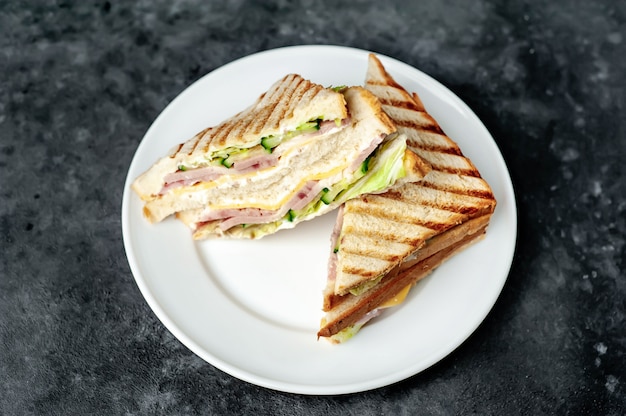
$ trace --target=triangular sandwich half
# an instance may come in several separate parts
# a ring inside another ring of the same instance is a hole
[[[295,74],[291,74],[278,81],[249,108],[214,127],[208,128],[176,147],[135,180],[132,187],[145,202],[144,213],[149,222],[158,222],[173,214],[192,228],[194,238],[225,236],[240,238],[259,238],[329,211],[350,197],[356,197],[362,193],[383,191],[399,179],[413,180],[421,178],[426,171],[414,168],[425,164],[414,154],[406,150],[406,137],[395,133],[396,129],[371,93],[361,87],[348,88],[338,91],[317,85]],[[421,164],[410,162],[417,159]]]
[[[374,55],[370,55],[365,87],[378,97],[384,110],[396,125],[399,132],[407,136],[408,147],[431,165],[433,169],[420,181],[401,184],[382,194],[362,196],[346,202],[339,212],[333,236],[328,281],[324,293],[324,316],[317,336],[330,338],[334,342],[342,342],[354,335],[368,320],[378,315],[383,308],[397,304],[405,297],[411,286],[447,259],[484,236],[496,203],[492,190],[469,159],[464,156],[457,144],[447,137],[438,124],[426,111],[417,94],[410,94],[391,77]]]

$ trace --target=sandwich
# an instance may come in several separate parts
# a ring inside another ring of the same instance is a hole
[[[145,201],[143,212],[149,222],[158,222],[173,215],[191,228],[194,239],[213,237],[260,238],[335,209],[342,203],[363,193],[381,192],[399,180],[416,180],[422,177],[430,167],[406,148],[406,137],[398,133],[373,94],[361,87],[342,88],[326,88],[294,74],[289,74],[272,85],[253,105],[216,126],[205,129],[186,142],[175,147],[133,182],[132,189]]]
[[[496,204],[492,190],[469,159],[465,157],[456,143],[447,137],[437,122],[430,116],[416,93],[410,94],[390,76],[376,56],[370,54],[365,85],[380,101],[383,109],[397,127],[398,132],[407,136],[407,146],[431,165],[432,170],[419,181],[401,183],[385,192],[374,195],[364,195],[346,202],[339,211],[331,239],[331,251],[327,284],[323,291],[323,308],[325,312],[317,337],[324,337],[335,343],[343,342],[351,337],[367,322],[381,313],[385,308],[402,303],[410,288],[450,257],[483,238]]]

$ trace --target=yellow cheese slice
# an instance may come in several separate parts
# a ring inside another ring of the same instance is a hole
[[[410,290],[412,285],[410,284],[406,286],[398,293],[391,299],[379,306],[379,308],[385,308],[392,307],[396,306],[400,304],[404,301]]]
[[[259,201],[255,203],[250,203],[250,202],[235,204],[237,203],[224,203],[217,205],[209,204],[207,207],[218,209],[258,208],[268,210],[278,210],[292,198],[298,192],[303,188],[306,183],[312,180],[322,180],[340,173],[348,167],[348,163],[325,172],[320,173],[302,180],[297,186],[293,188],[293,191],[288,194],[281,200],[274,203],[263,201]],[[204,182],[191,186],[187,186],[173,189],[171,192],[179,195],[189,192],[194,192],[209,189],[217,186],[219,179],[218,181]],[[254,175],[255,173],[245,175]]]

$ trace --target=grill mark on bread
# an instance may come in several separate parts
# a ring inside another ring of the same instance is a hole
[[[430,145],[409,138],[407,144],[412,150],[416,150],[420,157],[425,160],[431,165],[432,169],[447,173],[459,174],[479,178],[481,177],[478,171],[464,155],[458,146],[443,146],[434,144]],[[471,166],[467,168],[445,166],[427,155],[420,153],[419,149],[428,152],[461,157]],[[398,126],[404,128],[410,128],[415,130],[419,134],[420,131],[440,135],[449,140],[449,139],[437,124],[436,128],[428,126],[420,126],[416,127],[415,123],[399,123],[397,119],[392,118],[393,122]]]
[[[435,170],[446,173],[457,174],[474,177],[480,178],[480,174],[476,171],[472,169],[468,169],[449,167],[437,165],[429,161],[431,164],[433,170]]]
[[[289,84],[288,83],[289,89],[286,91],[281,91],[282,95],[276,105],[271,110],[262,128],[264,129],[270,126],[280,124],[277,122],[284,117],[288,110],[295,100],[299,99],[298,90],[303,83],[304,80],[291,77]]]
[[[262,99],[259,102],[259,106],[265,106],[268,101],[270,103],[276,101],[276,97],[280,97],[283,92],[287,86],[293,80],[294,76],[293,74],[288,74],[281,80],[277,88],[273,89],[269,95],[268,93],[269,91],[262,95]]]
[[[383,218],[387,221],[392,221],[401,224],[408,224],[420,226],[433,230],[442,230],[449,226],[449,222],[437,223],[439,222],[428,221],[421,218],[411,217],[405,214],[391,212],[383,206],[378,206],[371,204],[373,205],[351,207],[351,212],[373,216],[374,217]],[[460,213],[461,208],[457,206],[451,206],[444,210],[454,213]],[[403,198],[393,195],[386,194],[379,195],[392,199],[396,199],[402,201]],[[431,204],[421,203],[421,205],[444,209],[440,204]],[[413,204],[406,204],[409,210]],[[459,208],[458,212],[455,208]]]
[[[311,101],[321,92],[324,90],[317,88],[311,88],[309,87],[304,93],[302,97],[303,101]]]
[[[170,158],[174,159],[179,152],[180,152],[184,145],[184,143],[179,143],[181,144],[178,144],[175,151],[172,151],[171,155],[170,153]]]
[[[404,88],[400,85],[393,79],[390,77],[385,77],[384,81],[372,80],[368,80],[365,85],[373,85],[378,86],[391,87],[390,86],[398,89],[404,91]]]
[[[444,134],[432,131],[426,131],[422,129],[411,127],[401,127],[397,130],[407,136],[407,146],[412,150],[418,149],[430,152],[437,152],[451,155],[462,156],[463,155],[459,147]]]
[[[410,196],[397,190],[390,190],[384,193],[370,197],[370,200],[363,198],[365,204],[351,203],[350,212],[382,218],[396,223],[417,225],[438,231],[445,229],[447,224],[451,224],[452,218],[446,218],[444,212],[453,215],[460,215],[466,218],[471,218],[493,211],[495,204],[491,198],[485,198],[471,194],[474,192],[466,192],[448,188],[440,189],[436,187],[423,186],[425,188],[434,190],[438,193],[426,197],[423,192],[415,191]],[[411,216],[406,213],[419,207],[426,207],[435,209],[442,214],[441,222],[423,219],[417,216]],[[395,201],[405,208],[390,210],[384,199]],[[459,196],[473,198],[473,200],[459,200]],[[423,184],[411,184],[414,190]],[[488,192],[477,191],[476,193],[484,194]]]
[[[432,171],[431,165],[426,162],[425,160],[421,159],[420,163],[416,164],[419,171],[423,179],[430,171]]]
[[[423,112],[424,116],[429,118],[432,120],[432,124],[422,124],[416,127],[418,134],[421,132],[424,133],[432,133],[443,136],[450,141],[450,140],[445,134],[445,133],[438,123],[427,113]]]
[[[310,83],[303,79],[299,79],[299,81],[294,87],[291,94],[285,102],[284,108],[281,117],[290,117],[293,113],[295,108],[304,95],[311,87]]]
[[[478,171],[471,161],[461,154],[461,155],[432,151],[416,147],[412,147],[412,150],[431,165],[432,170],[450,174],[455,174],[478,178],[481,176]]]
[[[248,129],[252,122],[254,122],[254,119],[249,117],[239,118],[236,124],[233,128],[229,133],[230,138],[231,137],[235,137],[242,134],[242,132],[244,132]]]
[[[271,109],[267,107],[264,107],[259,109],[255,118],[251,120],[248,126],[248,130],[252,131],[253,134],[259,134],[264,124],[264,120],[269,116]]]
[[[430,132],[439,134],[443,134],[443,132],[439,126],[435,124],[417,124],[413,121],[410,121],[391,117],[394,124],[398,127],[407,128],[411,128],[420,131]]]
[[[478,198],[489,200],[490,202],[495,204],[495,197],[491,191],[483,190],[467,190],[465,194],[466,195]]]
[[[214,142],[221,146],[225,144],[230,133],[234,127],[242,123],[242,119],[237,119],[237,121],[233,122],[226,123],[219,126],[219,127],[210,140],[207,140],[203,149],[202,150],[203,152],[207,152],[210,144]]]
[[[434,144],[420,143],[413,140],[407,140],[407,147],[414,149],[418,149],[431,152],[436,152],[450,155],[463,156],[461,151],[459,148]]]
[[[211,127],[208,127],[198,133],[191,139],[186,142],[183,142],[179,147],[177,151],[174,155],[175,156],[181,153],[187,151],[186,155],[191,155],[204,137],[210,133],[212,129]]]
[[[356,267],[352,267],[346,266],[341,270],[345,273],[349,274],[353,274],[368,278],[375,278],[379,276],[375,273],[373,273],[364,269]]]
[[[413,123],[412,125],[418,127],[427,125],[438,126],[438,124],[430,114],[423,110],[408,108],[405,106],[383,105],[383,109],[388,113],[391,118],[398,122]]]
[[[394,243],[400,243],[415,246],[421,245],[424,240],[424,237],[416,237],[405,235],[400,235],[392,233],[384,233],[366,228],[359,228],[347,227],[348,232],[357,236],[363,236],[381,241],[381,243],[387,242]],[[360,251],[352,250],[348,247],[340,247],[341,251],[354,254],[362,254],[366,251]],[[376,250],[376,254],[369,257],[373,257],[384,258],[382,257],[378,257],[378,250],[374,249],[372,250]],[[399,256],[393,256],[394,259],[399,259]],[[398,221],[401,224],[406,224],[406,222]]]
[[[195,151],[201,140],[204,136],[210,134],[212,130],[212,128],[210,128],[205,130],[201,133],[196,136],[193,145],[191,149],[189,150],[188,155],[192,155]]]
[[[430,128],[440,130],[440,127],[434,119],[426,112],[405,107],[400,107],[388,105],[383,105],[382,108],[397,125],[418,130],[422,129],[426,130]]]
[[[242,114],[240,117],[236,117],[228,122],[219,126],[212,131],[212,136],[206,141],[203,151],[206,152],[210,146],[215,146],[219,147],[224,146],[233,135],[237,132],[250,131],[254,134],[259,134],[266,129],[277,128],[283,118],[288,114],[292,114],[295,107],[306,89],[310,89],[313,84],[304,79],[293,74],[289,74],[283,78],[279,87],[275,89],[269,94],[266,92],[260,95],[256,105],[258,113],[254,118],[247,117]],[[195,151],[196,147],[192,150]]]
[[[268,110],[269,114],[264,120],[264,125],[258,125],[257,133],[265,129],[279,126],[281,120],[292,116],[298,104],[307,94],[312,95],[309,100],[313,99],[321,89],[314,86],[311,82],[299,77],[290,77],[288,86],[285,86],[284,91],[281,90],[282,95],[279,102]]]
[[[446,203],[438,199],[432,201],[422,198],[412,200],[408,197],[395,190],[390,190],[377,196],[396,200],[407,203],[408,207],[413,206],[425,206],[435,208],[452,213],[462,214],[471,216],[482,211],[485,206],[491,206],[493,203],[493,198],[485,195],[492,195],[489,191],[470,190],[456,189],[443,186],[439,187],[434,183],[423,182],[412,184],[415,187],[421,187],[431,189],[440,192],[451,199],[452,203]],[[478,199],[478,201],[463,201],[467,204],[453,203],[459,200],[444,194],[452,194],[458,197],[469,197]],[[416,194],[421,196],[421,193]]]
[[[213,132],[220,127],[211,127],[206,129],[196,136],[193,149],[191,150],[190,154],[196,152],[196,149],[200,149],[204,150],[206,143],[211,142],[212,140]]]
[[[419,106],[417,106],[415,102],[412,101],[396,100],[389,98],[380,98],[379,96],[379,101],[380,101],[382,105],[386,105],[415,111],[421,111]]]
[[[452,188],[436,182],[421,181],[419,185],[428,188],[457,194],[458,195],[469,196],[484,199],[490,201],[494,199],[494,196],[492,192],[488,190],[468,189],[465,188],[461,189]]]

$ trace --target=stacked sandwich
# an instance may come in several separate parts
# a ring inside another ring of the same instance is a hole
[[[273,85],[248,108],[216,126],[208,128],[173,149],[133,182],[132,187],[144,202],[143,214],[151,222],[158,222],[173,215],[189,227],[195,240],[213,237],[260,238],[337,209],[337,221],[333,231],[327,285],[323,292],[324,317],[318,335],[334,342],[344,342],[384,308],[399,304],[413,285],[449,257],[483,237],[496,203],[490,188],[474,166],[427,112],[416,94],[410,94],[394,81],[374,55],[370,55],[365,87],[326,88],[294,74],[287,75]]]
[[[370,55],[365,87],[377,97],[399,132],[407,136],[408,147],[431,165],[432,169],[422,180],[401,184],[380,195],[364,195],[346,202],[338,214],[332,240],[327,285],[324,291],[323,307],[325,314],[318,335],[334,342],[342,342],[354,335],[365,323],[379,314],[384,308],[400,304],[412,286],[444,261],[484,236],[496,203],[492,191],[470,160],[464,156],[456,143],[446,136],[438,124],[426,111],[417,93],[410,94],[387,73],[381,63],[374,55]]]
[[[173,214],[192,229],[194,238],[199,239],[215,236],[242,238],[260,238],[331,211],[347,200],[365,193],[382,192],[394,183],[421,179],[430,167],[406,147],[406,137],[399,134],[373,94],[361,87],[342,88],[338,91],[320,86],[291,73],[278,81],[250,107],[216,126],[206,129],[173,149],[133,182],[132,187],[145,203],[143,210],[149,222],[158,222]]]

